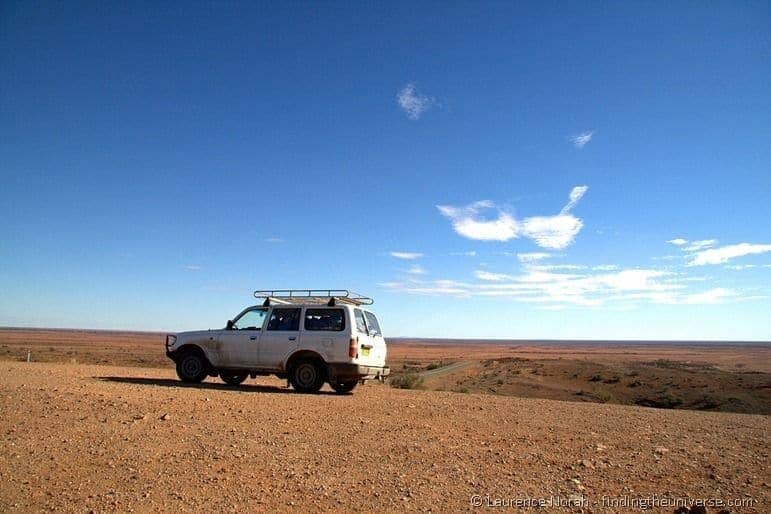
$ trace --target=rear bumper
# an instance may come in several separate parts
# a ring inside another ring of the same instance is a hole
[[[330,382],[335,382],[353,380],[361,380],[378,379],[382,380],[390,374],[390,368],[386,366],[382,367],[369,366],[350,363],[328,363],[327,368]]]

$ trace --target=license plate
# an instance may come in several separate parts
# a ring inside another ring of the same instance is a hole
[[[369,356],[370,352],[370,349],[368,348],[362,348],[362,356],[366,357]]]

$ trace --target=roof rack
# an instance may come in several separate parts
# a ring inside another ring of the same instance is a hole
[[[290,305],[299,304],[316,304],[333,306],[338,304],[361,305],[371,305],[375,302],[373,299],[354,292],[340,289],[329,289],[325,290],[321,289],[287,289],[285,290],[256,290],[254,293],[255,298],[264,299],[263,305],[267,306],[275,304],[286,304]]]

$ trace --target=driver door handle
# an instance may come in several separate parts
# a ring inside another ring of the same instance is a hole
[[[287,339],[291,341],[292,341],[296,340],[296,336],[291,336]]]
[[[257,336],[250,336],[250,340],[254,341],[255,340],[257,339]]]

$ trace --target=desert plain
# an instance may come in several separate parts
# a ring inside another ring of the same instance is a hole
[[[163,334],[97,331],[0,329],[0,432],[0,510],[4,512],[289,511],[502,511],[629,512],[702,512],[756,512],[771,512],[771,474],[769,468],[771,345],[764,343],[696,343],[389,340],[389,363],[397,377],[411,377],[408,390],[370,382],[349,394],[296,394],[277,378],[261,377],[232,388],[212,378],[197,386],[181,385],[162,349]]]

